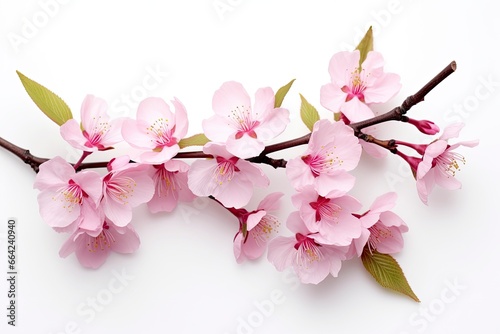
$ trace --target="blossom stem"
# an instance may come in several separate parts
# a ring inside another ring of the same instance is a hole
[[[92,152],[87,151],[83,151],[82,155],[78,161],[74,164],[74,167],[75,171],[78,170],[78,169],[81,165],[84,159],[92,153]]]
[[[348,125],[354,130],[354,134],[361,139],[371,142],[386,148],[396,154],[396,149],[394,140],[382,141],[361,132],[363,128],[390,121],[405,121],[404,115],[411,107],[424,100],[425,96],[441,82],[456,70],[456,64],[454,60],[425,85],[415,94],[407,97],[401,105],[384,114],[369,119]],[[274,159],[267,156],[268,154],[301,145],[309,144],[310,134],[307,134],[298,138],[271,145],[266,146],[264,150],[259,156],[249,159],[250,162],[267,164],[277,168],[285,168],[287,161],[283,159]],[[27,164],[29,164],[36,173],[41,164],[50,159],[33,156],[29,151],[18,146],[0,137],[0,146],[17,156]],[[201,151],[195,151],[191,152],[183,152],[179,153],[174,157],[177,159],[187,159],[210,158],[213,156],[205,154]],[[82,163],[84,156],[75,165],[75,170],[79,170],[91,168],[106,168],[107,162]]]

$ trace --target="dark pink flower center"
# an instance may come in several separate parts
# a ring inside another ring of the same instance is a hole
[[[97,147],[100,151],[106,148],[100,143],[110,128],[110,124],[106,121],[103,121],[101,116],[93,117],[90,127],[90,129],[86,129],[82,132],[87,141],[84,146],[91,147]]]
[[[392,237],[392,233],[390,229],[384,225],[379,221],[378,222],[368,229],[370,233],[369,239],[368,242],[368,246],[371,251],[377,249],[377,245],[384,241],[385,239],[390,238]]]
[[[97,237],[87,236],[87,241],[86,246],[89,252],[104,251],[108,250],[116,240],[111,232],[108,224],[105,221],[101,232]]]
[[[222,185],[227,182],[230,182],[233,178],[240,170],[236,165],[239,158],[235,157],[232,157],[228,159],[218,156],[214,159],[216,159],[217,165],[214,171],[214,175],[213,176],[216,181],[218,185]]]
[[[232,112],[228,116],[230,123],[236,130],[235,138],[240,139],[245,134],[255,139],[258,137],[254,130],[261,123],[258,121],[253,119],[253,116],[250,108],[245,106],[238,106],[234,109],[230,111]]]
[[[342,91],[347,94],[346,101],[347,102],[351,100],[356,97],[356,98],[362,102],[364,102],[364,91],[366,88],[365,82],[360,78],[359,70],[356,69],[355,71],[351,73],[350,84],[351,85],[346,85],[341,88]]]
[[[161,164],[159,167],[155,166],[156,170],[153,179],[156,186],[156,190],[155,194],[159,197],[168,196],[176,196],[175,194],[180,191],[183,187],[177,176],[178,171],[171,172],[167,170]]]
[[[154,150],[160,151],[165,147],[170,147],[177,144],[177,139],[173,135],[175,131],[175,123],[171,128],[168,119],[163,118],[159,118],[150,126],[146,129],[146,133],[151,137],[151,141],[156,145]]]
[[[306,267],[311,263],[317,261],[319,261],[324,257],[320,249],[322,247],[312,239],[300,233],[296,233],[296,238],[297,242],[293,247],[301,254],[298,258],[299,262],[299,265]]]
[[[317,222],[322,221],[320,220],[325,220],[329,222],[338,223],[338,217],[340,210],[341,212],[341,207],[334,203],[330,199],[319,196],[316,202],[311,202],[310,205],[316,212],[315,217]]]

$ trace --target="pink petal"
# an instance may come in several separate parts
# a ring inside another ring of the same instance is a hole
[[[111,249],[116,252],[119,253],[127,254],[135,252],[140,246],[140,239],[137,233],[133,227],[129,224],[121,231],[116,230],[113,234],[114,238],[114,242],[111,246]],[[110,227],[110,230],[114,228]]]
[[[82,171],[75,174],[72,178],[90,198],[96,206],[101,199],[102,195],[102,183],[101,178],[99,174],[93,171]]]
[[[256,165],[245,160],[240,159],[235,165],[240,171],[239,173],[246,179],[251,181],[254,186],[262,188],[269,187],[270,181],[266,174]]]
[[[322,106],[331,111],[335,113],[340,111],[341,107],[345,102],[347,98],[347,93],[343,92],[340,87],[333,83],[329,83],[321,87],[320,94],[320,102]]]
[[[256,120],[261,120],[267,118],[271,114],[275,112],[274,107],[275,99],[275,95],[273,91],[270,87],[264,87],[266,88],[261,88],[257,90],[255,94],[255,98],[253,110],[253,114]]]
[[[266,142],[273,139],[280,134],[285,130],[290,121],[289,116],[289,110],[282,108],[276,108],[270,110],[266,115],[261,124],[254,130],[259,140]]]
[[[176,144],[172,146],[164,146],[159,152],[155,151],[149,151],[142,153],[139,157],[138,162],[145,164],[161,164],[166,162],[176,156],[180,149],[179,145]]]
[[[249,215],[247,221],[247,230],[249,231],[253,229],[261,220],[267,213],[263,210],[260,210],[256,212]]]
[[[289,160],[286,166],[286,173],[287,177],[292,185],[296,190],[302,190],[305,186],[313,184],[315,179],[308,165],[307,166],[299,156],[298,158],[294,158]]]
[[[170,128],[172,128],[175,123],[175,116],[171,111],[169,106],[162,98],[154,97],[150,97],[140,101],[137,112],[137,120],[143,122],[149,126],[155,123],[159,119],[163,119],[167,120],[169,124],[171,124]]]
[[[205,160],[200,159],[193,162],[190,169],[188,173],[188,185],[190,189],[195,195],[205,197],[213,194],[217,186],[216,180],[213,175],[216,171],[217,164],[215,159]]]
[[[57,156],[41,164],[39,168],[39,172],[37,173],[33,187],[39,190],[43,190],[54,187],[57,188],[67,185],[69,180],[75,175],[75,171],[73,167],[67,162],[62,158]]]
[[[278,210],[280,206],[279,202],[282,197],[284,194],[280,192],[273,192],[275,193],[268,194],[259,204],[257,208],[259,210],[264,210],[268,212],[272,211],[276,211]]]
[[[81,107],[80,111],[83,129],[89,132],[97,126],[99,122],[106,122],[110,119],[107,114],[107,103],[103,99],[96,97],[92,95],[87,95],[84,100]]]
[[[394,192],[389,192],[387,193],[382,195],[376,198],[372,205],[370,207],[370,212],[373,213],[379,213],[391,210],[395,205],[396,203],[397,198],[397,194]]]
[[[187,133],[188,129],[188,121],[187,112],[185,106],[176,98],[175,97],[173,101],[171,101],[175,109],[175,128],[174,137],[178,139],[179,140],[185,137]]]
[[[70,144],[74,148],[90,152],[97,151],[98,147],[88,147],[84,145],[87,143],[87,138],[85,138],[80,127],[79,123],[74,119],[70,119],[63,124],[60,128],[60,133],[63,139]]]
[[[447,126],[444,130],[442,135],[441,135],[439,139],[442,140],[446,141],[452,138],[456,138],[458,137],[460,132],[465,125],[465,123],[459,122],[460,123],[455,123]]]
[[[64,196],[58,191],[47,190],[42,192],[38,195],[39,211],[42,218],[50,227],[65,227],[71,224],[79,217],[81,208],[79,204],[71,203],[64,200]]]
[[[128,205],[121,203],[119,203],[105,195],[103,202],[103,209],[106,216],[111,222],[120,227],[126,226],[132,219],[132,208]]]
[[[331,261],[334,259],[324,258],[328,255],[323,254],[324,257],[319,260],[314,260],[312,261],[307,258],[305,260],[301,254],[293,264],[294,269],[296,272],[301,282],[307,284],[318,284],[326,278],[330,272],[331,266]],[[307,265],[303,265],[304,262]]]
[[[294,237],[285,237],[279,236],[270,241],[268,248],[268,252],[267,257],[270,262],[275,266],[278,271],[282,271],[288,267],[292,266],[293,259],[297,251],[294,248],[296,241]]]
[[[443,172],[438,172],[437,169],[434,173],[435,180],[436,184],[446,189],[451,190],[455,190],[460,189],[462,185],[460,181],[459,181],[454,177],[447,174]]]
[[[253,235],[254,232],[250,231],[245,243],[243,243],[242,248],[243,251],[246,256],[249,260],[253,260],[257,259],[261,257],[265,251],[267,247],[267,243],[259,243],[258,244],[257,239],[258,238]]]
[[[240,231],[236,236],[233,242],[233,252],[237,263],[242,263],[246,259],[245,255],[242,251],[243,237],[243,235]]]
[[[329,63],[329,70],[331,81],[341,87],[345,85],[349,85],[351,81],[350,78],[351,73],[356,70],[359,66],[360,54],[358,49],[353,52],[346,51],[337,53],[333,55]]]
[[[307,235],[311,233],[312,232],[308,229],[300,215],[300,211],[295,211],[291,213],[290,213],[287,219],[286,224],[287,228],[294,233],[299,233],[303,235]]]
[[[369,51],[366,58],[362,64],[362,70],[360,74],[364,82],[368,81],[369,83],[371,79],[378,79],[383,73],[384,60],[382,54],[378,52],[374,51]]]
[[[204,133],[210,140],[217,142],[226,142],[227,138],[234,137],[237,131],[231,124],[227,122],[227,117],[223,117],[219,115],[214,115],[209,118],[202,121],[202,125]]]
[[[257,156],[264,150],[265,146],[259,139],[252,138],[248,134],[244,134],[241,138],[237,139],[233,136],[227,137],[226,145],[227,151],[237,157],[244,159],[251,158]]]
[[[152,149],[156,148],[156,143],[148,132],[149,124],[144,121],[139,120],[125,119],[122,125],[122,130],[121,130],[123,138],[128,144],[135,148],[140,149]]]
[[[230,81],[231,82],[226,82],[215,92],[213,97],[212,104],[213,109],[216,114],[221,116],[226,117],[237,107],[245,109],[251,110],[251,103],[250,98],[248,94],[242,85],[238,82]]]
[[[352,189],[355,183],[355,177],[344,171],[340,171],[333,175],[323,174],[319,175],[314,181],[315,188],[319,195],[330,198],[342,196],[348,192]]]
[[[374,103],[384,103],[386,102],[397,94],[401,88],[400,78],[398,74],[386,73],[381,78],[377,79],[371,87],[367,87],[364,92],[365,103],[369,104]]]
[[[248,204],[253,194],[253,185],[248,179],[244,178],[239,175],[235,175],[235,177],[229,182],[215,188],[212,195],[224,205],[224,206],[229,207],[240,208]]]
[[[203,152],[210,155],[217,157],[217,156],[222,157],[226,159],[229,159],[233,157],[227,150],[224,145],[225,144],[210,142],[206,144],[205,144],[203,148]]]
[[[352,122],[357,122],[371,118],[375,116],[372,110],[365,104],[360,101],[355,97],[353,99],[343,104],[340,111]]]

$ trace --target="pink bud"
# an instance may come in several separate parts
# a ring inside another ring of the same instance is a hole
[[[428,135],[433,135],[438,134],[440,130],[438,126],[434,123],[430,121],[426,120],[417,120],[409,118],[408,119],[408,123],[409,123],[415,126],[421,132]]]

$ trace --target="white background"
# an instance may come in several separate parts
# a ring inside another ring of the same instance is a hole
[[[201,132],[201,120],[211,115],[212,94],[225,80],[241,81],[252,96],[259,87],[279,88],[293,78],[297,79],[284,104],[292,113],[292,123],[279,140],[290,139],[307,133],[298,116],[301,92],[327,118],[331,114],[319,104],[319,88],[329,81],[328,62],[333,53],[354,47],[370,24],[375,28],[375,48],[386,58],[386,70],[400,74],[403,87],[400,93],[377,111],[389,110],[413,93],[451,61],[456,59],[459,69],[410,112],[409,117],[431,119],[442,127],[455,121],[467,122],[460,138],[481,140],[479,147],[461,150],[468,162],[457,175],[464,189],[452,192],[436,189],[427,207],[419,201],[413,180],[405,163],[392,154],[381,162],[364,156],[356,175],[359,179],[352,194],[362,200],[366,209],[375,197],[393,189],[400,195],[396,211],[410,227],[403,252],[396,256],[421,303],[380,288],[357,261],[345,262],[338,278],[330,277],[317,286],[296,285],[294,276],[277,272],[266,259],[237,266],[232,253],[232,239],[237,229],[236,219],[207,199],[181,206],[172,214],[150,215],[144,206],[136,209],[133,222],[142,240],[140,251],[130,256],[112,254],[99,270],[83,269],[73,255],[61,260],[57,252],[67,236],[55,233],[40,219],[33,182],[35,174],[16,157],[0,149],[0,268],[0,329],[1,333],[328,333],[499,333],[498,300],[500,296],[498,263],[500,254],[497,191],[499,185],[497,161],[500,81],[498,44],[500,26],[493,0],[463,1],[268,1],[220,0],[229,7],[222,14],[215,9],[213,0],[179,1],[65,1],[0,1],[0,136],[45,158],[59,155],[74,162],[79,155],[59,137],[58,128],[40,112],[26,94],[16,74],[16,69],[61,95],[79,119],[80,103],[88,92],[108,100],[112,116],[134,116],[138,100],[146,96],[177,97],[187,106],[190,122],[189,135]],[[11,216],[17,220],[18,267],[16,328],[7,325],[6,224]],[[287,193],[277,215],[283,223],[292,208],[288,197],[293,193],[282,171],[264,167],[272,180],[270,189],[257,191],[248,208],[253,209],[266,193],[279,190]],[[422,142],[433,140],[400,123],[383,127],[385,137]],[[126,151],[127,146],[118,146],[117,151],[98,154],[90,158],[101,160]],[[302,151],[302,147],[277,156],[289,157]],[[158,73],[153,81],[150,72]]]

